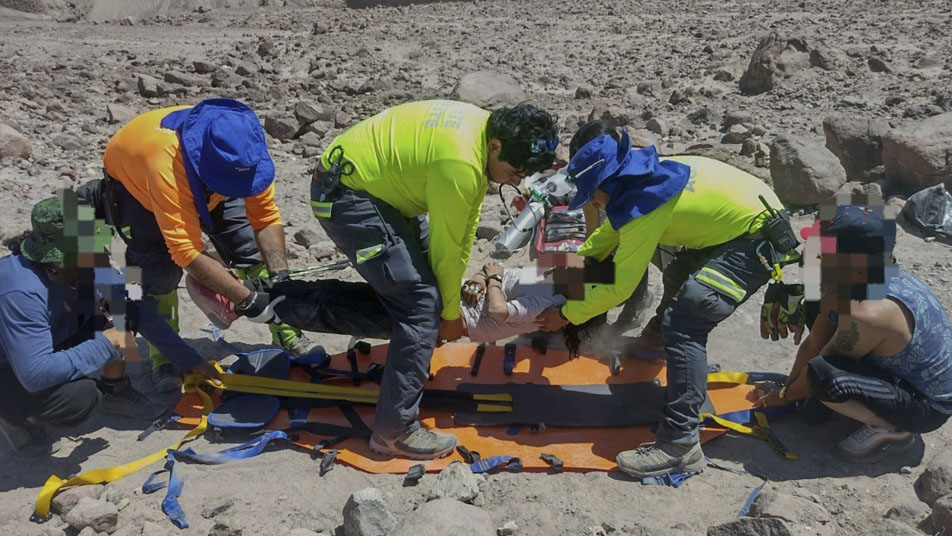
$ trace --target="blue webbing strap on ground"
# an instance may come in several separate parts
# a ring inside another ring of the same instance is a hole
[[[198,454],[191,448],[169,451],[165,468],[150,475],[142,487],[142,491],[147,494],[169,487],[166,495],[162,502],[162,509],[176,527],[183,529],[189,526],[186,516],[178,500],[184,486],[184,482],[179,473],[181,467],[178,462],[211,465],[217,465],[248,458],[253,457],[261,453],[272,441],[289,439],[284,431],[271,431],[247,442],[212,454]],[[168,482],[155,482],[156,477],[164,473],[170,473]]]

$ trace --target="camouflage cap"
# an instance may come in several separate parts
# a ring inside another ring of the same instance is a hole
[[[51,197],[38,202],[33,208],[31,214],[32,233],[21,243],[21,255],[34,262],[41,263],[63,262],[63,254],[61,247],[64,236],[64,222],[62,204],[58,197]]]

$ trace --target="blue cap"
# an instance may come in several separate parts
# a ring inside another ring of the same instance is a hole
[[[220,98],[202,100],[190,110],[182,125],[180,136],[184,151],[194,167],[202,183],[214,192],[230,198],[244,198],[256,196],[267,189],[274,180],[275,168],[268,151],[265,135],[258,117],[248,106],[236,100]]]
[[[632,156],[630,140],[627,131],[622,130],[621,139],[618,143],[610,135],[602,135],[588,142],[571,158],[567,171],[569,176],[573,179],[576,189],[576,193],[569,206],[569,210],[576,210],[586,204],[592,197],[596,189],[607,179],[615,174],[626,165]]]
[[[856,205],[844,205],[838,207],[835,216],[828,226],[820,232],[825,236],[836,236],[836,249],[838,253],[858,253],[874,255],[891,253],[895,245],[896,233],[896,223],[894,219],[885,219],[882,206],[872,207]]]

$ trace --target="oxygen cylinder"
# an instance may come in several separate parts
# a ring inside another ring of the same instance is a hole
[[[545,207],[542,202],[532,201],[522,210],[512,226],[511,226],[502,234],[496,239],[495,244],[496,250],[504,250],[513,252],[526,246],[530,241],[535,228],[545,213]]]

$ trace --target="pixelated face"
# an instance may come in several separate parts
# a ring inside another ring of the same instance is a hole
[[[821,208],[818,218],[811,230],[804,247],[804,261],[803,280],[806,300],[820,300],[822,310],[842,310],[849,305],[850,300],[872,300],[885,299],[888,281],[895,269],[891,250],[885,252],[880,239],[878,247],[872,243],[863,243],[861,238],[838,236],[828,232],[840,205],[828,205]],[[846,200],[845,205],[867,206],[868,197],[857,200]],[[882,211],[883,220],[894,222],[894,212]],[[856,253],[856,249],[873,251],[880,250],[875,253]],[[869,210],[882,210],[886,207],[875,205]]]

